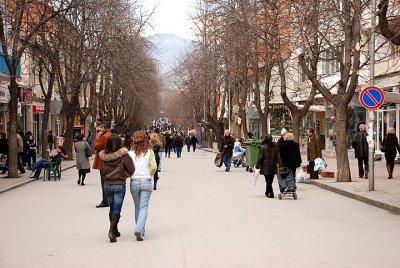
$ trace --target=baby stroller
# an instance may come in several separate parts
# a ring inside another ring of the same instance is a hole
[[[287,196],[289,197],[293,197],[296,201],[297,198],[296,189],[296,182],[294,176],[290,170],[289,168],[285,167],[278,171],[277,175],[279,184],[280,192],[278,196],[279,199],[283,199],[282,198]]]
[[[240,146],[236,146],[234,150],[233,155],[231,161],[234,165],[235,168],[237,168],[241,166],[244,166],[245,154],[245,149],[241,148]]]

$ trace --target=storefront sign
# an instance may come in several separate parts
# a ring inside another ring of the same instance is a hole
[[[33,92],[32,88],[22,87],[20,87],[18,88],[19,92],[19,102],[21,103],[28,104],[32,103],[33,97]]]
[[[45,107],[44,105],[33,105],[33,113],[44,113]]]

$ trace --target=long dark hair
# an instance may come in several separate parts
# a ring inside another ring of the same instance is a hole
[[[105,153],[108,154],[113,153],[117,151],[122,148],[122,141],[118,134],[111,134],[108,140],[107,141],[105,148]]]
[[[273,139],[272,135],[268,134],[266,134],[263,141],[262,140],[262,144],[273,145]]]

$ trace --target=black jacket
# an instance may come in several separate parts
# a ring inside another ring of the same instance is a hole
[[[397,136],[394,134],[390,134],[390,133],[386,135],[382,143],[382,149],[384,150],[385,154],[385,158],[395,158],[396,156],[396,150],[400,153],[400,148]]]
[[[224,155],[229,158],[231,158],[233,154],[234,144],[235,141],[233,137],[231,136],[224,136],[222,140],[222,145],[220,148],[219,152],[223,155]],[[225,147],[226,146],[228,147]]]
[[[281,162],[277,144],[274,142],[270,142],[272,143],[262,144],[260,147],[259,154],[256,166],[257,169],[260,169],[260,174],[265,175],[275,175],[277,172],[277,167]]]
[[[367,133],[366,131],[361,131],[357,133],[356,133],[353,138],[352,145],[355,151],[355,156],[356,158],[363,157],[368,157],[368,143],[366,138],[368,134]]]
[[[301,167],[300,166],[302,162],[301,156],[300,149],[298,144],[292,140],[287,140],[282,142],[280,150],[280,155],[282,163],[284,167],[293,168]]]

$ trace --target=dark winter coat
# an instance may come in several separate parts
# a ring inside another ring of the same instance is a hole
[[[390,133],[386,135],[382,143],[382,148],[385,154],[385,158],[388,159],[395,159],[396,155],[396,150],[400,153],[400,148],[398,139],[396,135]]]
[[[307,141],[307,153],[308,161],[313,161],[317,158],[321,158],[322,156],[322,152],[319,139],[318,136],[314,135],[313,136],[308,138]]]
[[[295,141],[291,140],[286,140],[282,142],[280,150],[280,155],[283,167],[287,167],[292,170],[300,166],[302,162],[300,150],[299,146]]]
[[[125,184],[126,179],[131,176],[134,172],[134,165],[132,159],[128,153],[128,149],[122,148],[117,151],[113,153],[108,154],[107,155],[103,149],[99,154],[99,157],[102,163],[101,173],[104,179],[104,184]]]
[[[7,138],[3,137],[0,137],[0,154],[7,155],[8,155],[8,142]]]
[[[184,137],[176,135],[174,138],[174,147],[183,147],[184,143]]]
[[[222,145],[219,151],[221,154],[229,158],[232,158],[234,146],[235,139],[231,136],[224,136],[222,141]]]
[[[194,146],[196,146],[197,142],[198,144],[198,140],[194,135],[191,139],[191,144]]]
[[[361,131],[357,133],[356,133],[353,138],[352,145],[354,149],[356,158],[363,157],[368,157],[368,143],[366,138],[368,135],[366,131]]]
[[[260,174],[265,175],[275,175],[277,172],[278,164],[282,163],[281,162],[281,161],[277,144],[274,142],[269,143],[260,145],[258,159],[256,165],[256,169],[260,169]]]

